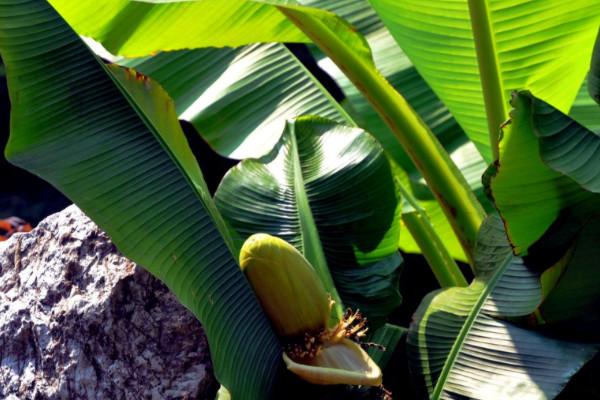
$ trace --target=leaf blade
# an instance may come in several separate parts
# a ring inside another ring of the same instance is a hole
[[[235,393],[241,393],[254,398],[263,398],[271,389],[280,361],[279,345],[250,288],[240,271],[228,245],[217,213],[204,187],[201,175],[174,117],[173,106],[160,88],[152,82],[134,79],[125,85],[133,85],[127,95],[79,39],[46,2],[31,1],[27,2],[7,1],[0,6],[0,51],[7,66],[12,108],[11,137],[6,153],[11,161],[45,178],[75,201],[101,227],[110,234],[114,242],[125,255],[137,261],[165,282],[184,304],[202,320],[212,349],[217,376]],[[254,337],[256,347],[247,345],[248,334]],[[148,98],[148,104],[138,104],[139,95]],[[234,362],[229,356],[229,350],[239,355]],[[157,109],[166,110],[162,120]]]

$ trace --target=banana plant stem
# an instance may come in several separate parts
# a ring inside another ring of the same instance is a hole
[[[434,230],[427,216],[423,213],[416,210],[409,212],[403,213],[402,220],[422,252],[439,284],[443,288],[458,286],[466,287],[468,284],[457,264],[452,258],[437,234]]]
[[[330,29],[326,23],[317,17],[294,7],[279,6],[280,11],[297,26],[332,59],[367,99],[392,131],[413,162],[425,179],[457,235],[468,258],[472,261],[473,251],[477,233],[485,216],[484,210],[471,190],[465,179],[431,131],[407,102],[370,63]]]
[[[468,0],[472,28],[480,75],[489,132],[489,139],[494,159],[498,160],[499,156],[498,142],[501,124],[507,119],[507,102],[504,96],[503,86],[499,66],[499,62],[493,34],[490,16],[488,0]]]
[[[452,287],[457,286],[466,287],[468,283],[457,264],[450,254],[439,236],[434,229],[425,211],[419,206],[417,200],[406,190],[405,190],[401,183],[397,181],[397,186],[402,198],[412,210],[402,212],[402,221],[419,247],[422,253],[429,265],[436,279],[442,288]]]

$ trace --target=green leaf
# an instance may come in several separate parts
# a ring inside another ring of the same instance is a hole
[[[482,227],[475,250],[476,277],[468,288],[452,288],[433,292],[424,299],[416,312],[408,334],[408,351],[411,368],[431,399],[448,398],[495,399],[544,399],[556,396],[575,372],[596,353],[596,346],[556,340],[494,318],[524,316],[534,311],[541,300],[539,275],[525,266],[522,259],[514,257],[499,218],[494,216],[488,218]]]
[[[206,141],[221,155],[237,159],[261,157],[269,152],[278,140],[287,119],[306,114],[317,115],[340,122],[353,123],[349,116],[303,65],[283,44],[265,44],[233,49],[229,48],[217,49],[213,48],[188,51],[168,52],[145,58],[124,60],[119,63],[131,67],[158,81],[174,99],[179,118],[191,122]]]
[[[183,304],[200,319],[208,338],[217,377],[234,395],[257,399],[266,398],[276,377],[281,354],[278,342],[251,289],[237,265],[226,230],[206,188],[200,171],[177,122],[173,103],[158,85],[130,71],[104,66],[45,1],[3,1],[0,7],[0,51],[7,66],[10,95],[12,104],[11,133],[6,153],[10,161],[46,179],[75,202],[103,229],[126,256],[139,263],[167,284]]]
[[[272,5],[259,2],[240,0],[187,1],[165,0],[134,1],[124,0],[108,0],[100,2],[89,0],[83,0],[75,2],[68,0],[51,0],[50,2],[78,34],[92,37],[101,42],[113,54],[131,57],[138,57],[164,51],[204,47],[235,47],[260,42],[308,42],[307,38]]]
[[[511,90],[527,89],[566,112],[573,102],[582,81],[588,69],[588,62],[600,19],[600,10],[595,0],[586,0],[567,2],[560,0],[542,0],[530,1],[495,0],[490,2],[491,20],[502,82],[506,100]],[[480,77],[467,0],[443,2],[435,0],[413,0],[407,1],[385,0],[370,0],[373,6],[398,43],[410,58],[419,72],[449,109],[488,162],[492,160]]]
[[[598,105],[590,96],[586,82],[584,82],[579,91],[575,101],[569,113],[569,116],[588,129],[597,133],[600,133],[600,113],[598,109]]]
[[[582,186],[585,190],[595,193],[600,193],[600,136],[587,129],[545,102],[538,99],[532,98],[533,111],[532,116],[532,123],[534,131],[539,140],[539,149],[541,157],[544,163],[553,170],[570,178]]]
[[[598,196],[587,190],[598,190],[598,179],[600,172],[599,156],[600,152],[600,138],[546,103],[536,98],[527,92],[514,93],[512,101],[511,122],[504,131],[504,135],[500,143],[500,160],[496,166],[492,166],[488,174],[489,185],[495,204],[507,225],[507,232],[517,254],[524,254],[531,245],[541,237],[564,209],[577,207],[582,204],[587,203]]]
[[[377,142],[362,130],[338,125],[330,121],[314,117],[306,117],[288,123],[280,141],[271,153],[260,159],[246,159],[229,171],[222,181],[215,195],[215,201],[225,219],[239,235],[241,242],[254,233],[261,232],[280,237],[297,247],[318,271],[328,290],[334,286],[328,277],[330,268],[334,276],[349,269],[360,269],[396,253],[399,228],[399,207],[388,162]],[[375,268],[381,267],[392,273],[391,265],[383,264]],[[340,293],[347,291],[343,285],[339,285]],[[363,279],[376,280],[365,275]]]

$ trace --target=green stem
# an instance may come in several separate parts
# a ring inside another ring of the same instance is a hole
[[[409,204],[412,210],[402,212],[402,220],[422,252],[439,284],[443,288],[458,286],[465,287],[469,285],[459,267],[446,248],[439,236],[435,231],[425,211],[419,206],[417,200],[406,190],[405,190],[401,183],[397,182],[397,186],[402,196],[403,200]]]
[[[434,229],[426,215],[416,210],[402,213],[402,220],[414,239],[428,263],[434,275],[442,288],[452,287],[457,286],[466,287],[468,284],[458,266],[450,255]]]
[[[322,51],[330,57],[362,93],[387,124],[421,173],[439,202],[462,245],[468,258],[472,261],[474,245],[479,228],[485,216],[483,209],[462,175],[447,153],[433,134],[402,96],[394,90],[384,77],[378,72],[373,64],[369,62],[334,32],[337,21],[324,21],[314,13],[310,13],[298,7],[279,6],[280,11],[320,47]]]
[[[498,160],[499,156],[498,142],[501,124],[507,119],[507,102],[505,98],[500,73],[498,57],[492,30],[488,1],[486,0],[469,0],[468,2],[475,45],[487,118],[490,143],[494,159]]]

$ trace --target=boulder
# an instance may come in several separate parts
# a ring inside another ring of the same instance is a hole
[[[32,232],[16,234],[0,245],[0,399],[213,399],[218,386],[212,374],[207,343],[201,326],[191,313],[181,305],[163,284],[137,265],[121,255],[106,235],[74,205],[45,219]]]

